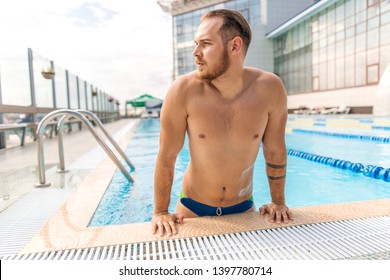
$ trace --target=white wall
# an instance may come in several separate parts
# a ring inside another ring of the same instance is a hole
[[[378,86],[376,85],[374,86],[360,87],[344,89],[329,91],[315,92],[311,93],[301,94],[288,95],[288,108],[297,108],[301,106],[306,106],[310,108],[315,107],[334,107],[342,105],[345,105],[349,107],[357,107],[374,106],[375,96],[376,91],[377,93]]]

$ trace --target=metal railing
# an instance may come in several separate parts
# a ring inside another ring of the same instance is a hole
[[[66,172],[64,160],[63,141],[62,132],[66,118],[73,117],[82,122],[88,129],[103,149],[130,182],[134,181],[128,170],[123,165],[107,144],[105,142],[98,134],[86,116],[92,119],[100,128],[111,143],[125,160],[132,170],[135,170],[134,166],[119,146],[107,132],[98,118],[93,113],[86,110],[80,110],[60,109],[47,114],[40,122],[37,129],[38,157],[39,182],[34,186],[41,187],[49,186],[51,182],[46,182],[44,158],[43,135],[47,124],[55,118],[61,116],[61,118],[57,124],[58,134],[58,140],[60,163],[59,172]]]

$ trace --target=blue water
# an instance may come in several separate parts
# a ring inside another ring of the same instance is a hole
[[[132,186],[118,170],[114,175],[113,179],[91,221],[90,226],[117,224],[124,224],[150,221],[153,214],[153,180],[154,168],[158,150],[160,124],[158,119],[141,120],[126,150],[127,154],[136,167],[136,171],[133,174],[135,182]],[[390,198],[390,183],[365,176],[361,173],[355,173],[349,170],[344,170],[293,156],[288,157],[286,188],[285,192],[287,205],[293,207],[334,203]],[[302,133],[286,133],[286,140],[287,148],[329,157],[357,162],[367,165],[378,165],[390,169],[390,144],[339,138],[319,135],[310,135]],[[270,195],[268,183],[265,173],[265,164],[261,148],[255,165],[254,184],[254,198],[257,208],[270,201]],[[174,184],[172,188],[170,211],[174,211],[175,205],[181,190],[182,179],[189,160],[189,153],[187,141],[179,155],[176,163]]]

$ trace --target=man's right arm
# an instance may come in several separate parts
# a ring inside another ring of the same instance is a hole
[[[159,152],[157,158],[154,177],[154,216],[152,222],[152,232],[163,236],[165,232],[169,235],[177,233],[175,222],[182,222],[182,218],[168,212],[172,185],[174,176],[174,169],[177,156],[183,146],[187,127],[187,116],[185,100],[185,95],[180,81],[175,81],[168,92],[165,98],[160,118],[161,127],[160,134],[160,141]]]

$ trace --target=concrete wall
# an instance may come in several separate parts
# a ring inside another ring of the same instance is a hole
[[[378,89],[378,85],[372,86],[360,87],[328,91],[316,92],[312,93],[289,95],[288,98],[288,108],[291,109],[299,108],[301,106],[305,106],[310,108],[323,107],[336,107],[341,106],[367,108],[374,107],[375,98],[375,94]]]

